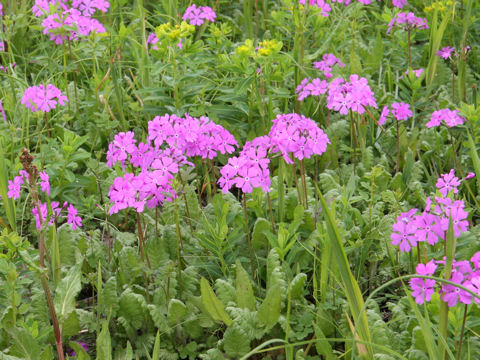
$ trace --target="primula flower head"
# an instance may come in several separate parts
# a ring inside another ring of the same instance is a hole
[[[396,102],[391,105],[392,113],[397,120],[398,121],[403,120],[403,121],[407,120],[413,116],[413,112],[410,109],[410,105],[403,102],[400,103]]]
[[[440,57],[444,59],[448,59],[452,56],[452,52],[454,56],[456,54],[454,53],[455,49],[456,48],[447,46],[448,47],[443,47],[442,49],[438,50],[436,54]]]
[[[426,18],[417,18],[413,12],[406,13],[400,12],[394,16],[388,25],[387,33],[389,33],[395,25],[401,25],[405,30],[422,29],[428,29],[428,26]]]
[[[197,7],[197,5],[193,4],[186,9],[184,14],[182,18],[183,21],[188,21],[192,25],[199,26],[203,24],[206,19],[211,22],[215,22],[216,15],[215,11],[211,8],[207,6],[203,6]]]
[[[430,128],[439,126],[444,122],[446,126],[451,127],[464,124],[466,120],[460,115],[458,110],[452,110],[448,109],[444,109],[438,110],[433,112],[430,118],[430,121],[426,123],[426,127]]]
[[[42,84],[38,86],[30,87],[26,89],[21,101],[27,108],[34,112],[39,111],[48,112],[51,110],[56,108],[57,104],[64,106],[68,100],[66,96],[62,94],[60,90],[53,85],[49,83],[46,87]]]
[[[436,186],[439,190],[443,197],[446,197],[450,191],[454,190],[453,191],[454,194],[458,193],[458,187],[460,184],[459,178],[455,176],[455,172],[452,168],[449,173],[445,174],[442,174],[440,178],[437,181]]]
[[[308,0],[308,4],[311,6],[314,6],[320,9],[321,10],[321,14],[324,18],[325,17],[329,16],[331,9],[330,5],[324,0]],[[299,4],[303,4],[302,5],[306,4],[306,0],[299,0]]]

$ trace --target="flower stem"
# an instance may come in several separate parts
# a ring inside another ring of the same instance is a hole
[[[460,335],[460,339],[458,345],[458,350],[456,359],[459,360],[460,360],[464,333],[466,320],[468,311],[468,304],[465,304],[464,310],[464,314],[463,318],[461,331]]]
[[[246,195],[244,192],[243,197],[243,206],[244,210],[245,224],[247,236],[247,238],[249,250],[250,264],[252,277],[255,278],[254,268],[253,261],[253,251],[250,234],[249,229],[248,217],[247,213],[246,200]]]
[[[179,213],[177,199],[174,199],[175,205],[175,219],[176,223],[177,241],[177,253],[178,269],[179,291],[179,297],[181,300],[183,291],[182,272],[182,263],[183,263],[181,255],[181,248],[183,248],[183,244],[181,234],[180,228]]]
[[[143,233],[141,225],[139,213],[137,211],[137,219],[138,233],[139,239],[138,243],[139,243],[140,254],[142,262],[145,262],[144,241],[143,237]],[[147,302],[149,304],[150,304],[150,300],[149,287],[148,280],[147,276],[145,272],[143,272],[145,287]],[[151,268],[149,260],[147,260],[147,265],[151,271]],[[153,278],[153,274],[152,277],[152,282],[154,281]],[[147,255],[147,259],[148,259],[148,253]]]
[[[397,173],[398,173],[400,164],[400,154],[399,137],[399,122],[400,121],[396,120],[396,139],[397,155],[396,172]]]
[[[278,207],[279,221],[283,223],[284,215],[285,200],[284,187],[285,164],[283,160],[283,159],[280,159],[279,162],[278,174],[277,185]]]
[[[273,212],[272,208],[271,199],[268,191],[267,193],[267,197],[269,208],[270,215],[272,228],[273,233],[276,233],[275,225],[274,223]]]
[[[302,181],[302,185],[304,198],[305,208],[308,209],[308,203],[307,186],[306,181],[305,168],[304,161],[303,158],[300,162],[300,168]]]
[[[410,69],[413,69],[412,64],[411,46],[411,30],[409,27],[408,32],[408,55],[409,65]]]

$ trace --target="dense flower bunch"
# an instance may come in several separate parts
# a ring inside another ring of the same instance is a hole
[[[175,196],[172,181],[182,165],[193,165],[186,158],[198,156],[204,159],[214,159],[219,154],[232,153],[237,145],[236,140],[227,130],[211,121],[207,117],[195,118],[185,114],[185,118],[167,114],[163,116],[158,116],[148,123],[148,134],[146,143],[141,142],[137,144],[133,132],[123,132],[115,135],[107,153],[107,166],[113,167],[118,161],[124,170],[128,167],[134,172],[127,172],[122,176],[115,179],[109,191],[110,200],[113,204],[110,210],[110,215],[129,207],[135,208],[139,212],[143,212],[145,207],[153,208],[161,204],[165,201],[171,201]]]
[[[326,93],[328,89],[328,82],[319,78],[315,78],[311,80],[308,78],[304,78],[301,83],[297,86],[296,91],[298,94],[298,101],[302,101],[309,96],[318,96]]]
[[[332,77],[332,70],[333,66],[337,65],[343,68],[345,67],[345,65],[341,60],[330,53],[328,53],[323,55],[322,60],[323,61],[315,62],[313,64],[314,68],[315,68],[323,72],[324,76],[328,79]]]
[[[419,214],[416,208],[398,216],[393,226],[393,231],[391,236],[392,244],[399,245],[400,251],[408,252],[420,242],[426,242],[432,246],[438,243],[444,244],[451,221],[453,228],[453,235],[457,238],[468,229],[469,223],[467,219],[468,214],[465,210],[465,205],[463,201],[453,199],[453,195],[458,193],[458,187],[463,181],[456,177],[453,168],[449,173],[441,175],[436,184],[440,195],[433,198],[427,198],[425,210]],[[480,295],[480,251],[471,258],[472,266],[469,261],[453,261],[450,281],[463,286]],[[418,304],[430,301],[435,291],[436,281],[432,279],[412,278],[410,282],[412,294]],[[456,286],[444,283],[440,288],[441,299],[451,307],[460,302],[468,305],[472,300],[472,295]],[[445,259],[441,260],[431,260],[425,264],[417,264],[416,271],[417,275],[433,276],[439,265],[446,265]],[[476,175],[469,172],[465,180],[472,179]]]
[[[313,6],[317,7],[321,10],[321,14],[324,18],[325,17],[329,16],[331,9],[330,5],[324,0],[308,0],[308,4],[311,6]],[[302,5],[306,4],[306,0],[299,0],[299,4],[303,4]]]
[[[73,205],[66,202],[61,206],[57,201],[51,201],[51,214],[49,218],[48,213],[48,207],[47,202],[43,203],[40,203],[38,207],[33,207],[32,212],[36,221],[36,227],[39,231],[46,221],[50,225],[57,221],[61,216],[63,209],[67,209],[67,223],[71,225],[73,230],[76,230],[77,228],[82,226],[82,220],[78,215],[78,211]],[[30,176],[28,172],[24,170],[20,170],[19,175],[8,181],[8,191],[7,196],[15,200],[20,198],[21,189],[24,184],[30,182]],[[44,170],[38,174],[40,180],[39,184],[42,191],[48,196],[50,195],[50,189],[49,176]]]
[[[392,0],[392,4],[393,6],[398,8],[400,9],[407,5],[408,1],[409,0]]]
[[[334,3],[342,3],[346,6],[350,5],[352,1],[353,0],[330,0]],[[360,3],[367,5],[371,4],[371,0],[356,0]]]
[[[48,84],[46,87],[42,84],[38,86],[33,86],[26,89],[22,98],[21,103],[25,105],[29,109],[34,112],[40,111],[47,112],[51,110],[56,108],[57,104],[64,106],[68,100],[66,96],[62,94],[62,92],[52,84]]]
[[[453,168],[448,174],[442,174],[435,185],[442,196],[432,199],[427,197],[425,210],[421,215],[417,215],[417,209],[413,209],[406,213],[402,213],[396,220],[397,221],[393,226],[393,232],[391,236],[392,244],[399,245],[400,251],[408,252],[420,242],[427,241],[430,245],[434,245],[440,240],[444,240],[449,224],[449,218],[452,217],[454,234],[457,237],[468,229],[468,221],[466,220],[468,213],[464,210],[465,206],[464,202],[460,200],[453,200],[447,196],[451,193],[454,194],[458,193],[458,187],[462,182],[455,176]]]
[[[362,114],[365,112],[365,107],[368,106],[377,107],[373,92],[369,86],[366,78],[359,78],[359,75],[354,74],[350,76],[349,83],[342,78],[338,78],[330,82],[328,90],[327,101],[327,109],[338,111],[343,115],[348,115],[349,110]]]
[[[286,163],[293,164],[293,158],[300,160],[310,157],[315,154],[320,155],[325,152],[330,141],[327,136],[314,121],[302,115],[293,113],[279,115],[273,120],[273,124],[268,136],[258,137],[245,144],[239,156],[230,158],[220,172],[222,176],[218,181],[224,194],[234,185],[245,193],[250,193],[255,188],[261,187],[266,192],[270,192],[270,174],[268,166],[270,162],[268,155],[280,152]]]
[[[233,157],[229,158],[228,163],[220,170],[221,176],[218,182],[221,188],[223,193],[227,193],[232,186],[234,185],[245,193],[251,193],[254,188],[260,187],[266,192],[270,192],[270,177],[268,152],[271,146],[269,136],[262,136],[246,143],[238,157]]]
[[[73,0],[69,2],[66,0],[35,0],[35,3],[31,10],[36,17],[42,17],[43,34],[49,35],[50,39],[57,44],[61,44],[66,40],[77,40],[81,36],[88,36],[91,32],[104,33],[105,29],[101,23],[92,17],[97,10],[106,13],[110,5],[107,0]]]
[[[384,106],[382,112],[378,121],[379,125],[385,125],[387,117],[390,113],[394,116],[397,121],[401,121],[401,120],[405,121],[412,117],[414,112],[410,109],[410,105],[403,102],[395,102],[389,107],[388,105]]]
[[[413,12],[405,13],[402,12],[395,15],[388,24],[388,28],[387,33],[389,33],[395,25],[401,25],[404,30],[421,29],[428,29],[427,18],[417,18]]]
[[[431,118],[430,116],[430,121],[425,124],[428,128],[440,126],[443,120],[445,125],[449,127],[453,127],[458,125],[462,125],[466,121],[463,117],[459,115],[459,110],[451,110],[447,108],[447,109],[438,110],[432,113]]]
[[[216,14],[214,10],[208,6],[202,6],[198,7],[194,4],[186,9],[184,14],[181,20],[189,22],[192,25],[199,26],[203,24],[205,20],[209,21],[214,22],[216,17]]]

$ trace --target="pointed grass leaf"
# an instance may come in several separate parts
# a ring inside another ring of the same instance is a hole
[[[336,267],[338,271],[341,282],[355,323],[355,327],[358,332],[359,339],[366,344],[371,344],[371,336],[367,318],[365,313],[361,311],[364,305],[362,294],[360,288],[351,271],[335,219],[318,187],[317,190],[319,196],[326,223],[328,238],[330,242]],[[366,351],[366,355],[361,357],[368,358],[373,358],[373,348],[369,345],[365,345]]]

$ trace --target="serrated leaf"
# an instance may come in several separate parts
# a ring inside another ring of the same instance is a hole
[[[156,360],[160,359],[160,331],[158,330],[156,335],[153,352],[152,355],[152,360]]]
[[[265,231],[271,230],[271,225],[266,219],[262,218],[257,218],[256,222],[255,222],[252,234],[252,243],[255,248],[265,247],[266,238]]]
[[[255,300],[253,291],[251,283],[247,273],[238,260],[237,259],[236,266],[236,285],[237,305],[241,308],[245,308],[249,309],[253,311],[255,310]]]
[[[171,325],[179,323],[185,316],[187,313],[187,308],[185,304],[180,300],[176,299],[171,299],[169,303],[168,310],[168,320]]]
[[[260,322],[268,329],[274,326],[278,320],[281,310],[281,291],[279,291],[278,287],[270,287],[267,293],[266,297],[261,305],[258,310],[258,318]]]
[[[202,303],[210,316],[215,320],[219,321],[223,321],[227,326],[231,326],[232,320],[225,311],[225,308],[223,304],[216,296],[206,279],[202,277],[200,282]]]
[[[97,360],[112,360],[112,356],[111,339],[109,329],[109,321],[104,319],[101,330],[97,337],[96,342]]]
[[[12,346],[10,350],[10,354],[16,356],[20,356],[24,359],[31,360],[40,360],[41,349],[39,345],[33,337],[31,333],[26,330],[27,329],[12,327],[14,328],[7,329],[8,334],[10,335]]]
[[[307,275],[303,273],[300,273],[293,278],[291,282],[291,295],[292,299],[298,299],[302,297],[303,297],[303,292],[305,283],[307,279]]]
[[[54,301],[55,308],[61,324],[67,317],[75,308],[75,300],[77,296],[81,289],[81,269],[78,265],[73,267],[68,271],[66,276],[62,279],[56,289],[56,293]]]
[[[228,328],[225,333],[223,339],[224,349],[227,355],[233,358],[238,358],[247,353],[250,349],[250,341],[245,333],[242,329],[237,326],[233,326]]]

